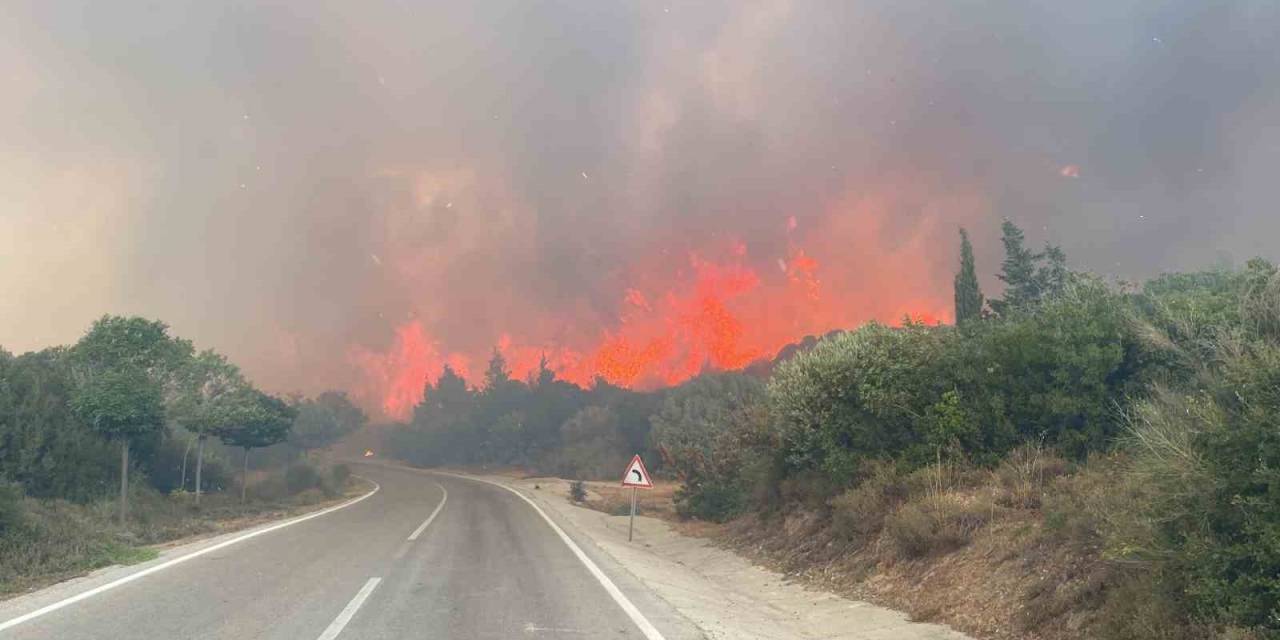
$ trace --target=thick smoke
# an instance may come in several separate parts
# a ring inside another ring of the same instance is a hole
[[[510,2],[481,3],[158,3],[40,2],[12,8],[0,31],[0,68],[8,82],[0,120],[0,261],[0,342],[19,350],[72,341],[98,313],[136,313],[168,320],[179,333],[226,352],[273,390],[350,387],[375,404],[399,375],[412,383],[447,359],[473,368],[497,344],[524,365],[546,352],[584,377],[610,339],[627,339],[626,349],[658,348],[663,327],[717,324],[697,348],[677,344],[663,371],[637,374],[635,384],[660,383],[703,361],[735,362],[804,332],[908,314],[946,320],[958,225],[971,227],[983,271],[997,267],[999,219],[1021,222],[1034,240],[1060,242],[1078,266],[1131,277],[1276,253],[1275,167],[1280,159],[1280,8],[1273,2],[678,2]],[[729,304],[738,324],[721,322],[716,303]]]

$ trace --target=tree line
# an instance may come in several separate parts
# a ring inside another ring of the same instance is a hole
[[[392,455],[422,466],[453,464],[526,466],[569,477],[597,478],[621,472],[629,451],[650,451],[649,421],[656,399],[655,395],[632,392],[599,379],[588,389],[557,378],[544,359],[526,381],[513,378],[501,353],[495,349],[480,385],[472,388],[447,364],[435,381],[428,381],[409,421],[392,429],[385,442]]]
[[[258,390],[230,360],[211,350],[197,351],[191,341],[172,335],[165,323],[136,317],[103,316],[74,344],[15,356],[0,348],[0,482],[17,485],[27,496],[87,502],[102,497],[117,487],[120,519],[127,516],[131,472],[142,474],[140,480],[161,491],[192,489],[196,503],[209,488],[206,445],[215,440],[221,453],[238,452],[242,501],[252,450],[283,447],[294,453],[328,445],[364,425],[367,417],[340,392],[326,392],[314,398],[280,397]],[[220,463],[214,468],[219,484],[228,480]]]

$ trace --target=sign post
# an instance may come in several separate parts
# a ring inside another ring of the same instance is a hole
[[[626,468],[622,482],[622,486],[631,488],[631,501],[628,542],[633,541],[634,521],[637,505],[637,490],[641,488],[648,489],[653,489],[652,480],[639,455],[636,454]]]
[[[637,488],[632,486],[631,493],[630,515],[628,533],[628,540],[630,543],[633,539],[634,521],[636,512],[637,498]]]

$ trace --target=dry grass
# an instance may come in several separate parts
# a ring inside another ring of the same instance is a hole
[[[1039,509],[1043,503],[1045,491],[1051,481],[1066,474],[1069,470],[1068,462],[1038,445],[1026,445],[1013,451],[992,473],[996,491],[995,500],[1000,506],[1018,509]]]
[[[1033,447],[1014,453],[1006,463],[990,472],[940,463],[904,476],[885,468],[873,471],[861,485],[831,500],[828,517],[821,510],[797,509],[771,516],[750,515],[708,533],[765,565],[821,588],[909,612],[915,619],[945,623],[980,638],[1043,640],[1095,637],[1109,615],[1102,604],[1117,589],[1123,576],[1103,555],[1099,544],[1067,544],[1061,530],[1045,526],[1049,507],[1081,511],[1095,489],[1115,485],[1114,465],[1098,465],[1076,470],[1058,458]],[[1080,517],[1077,526],[1090,531],[1091,518]],[[1060,496],[1064,493],[1075,496],[1068,505]]]
[[[615,483],[603,482],[585,482],[589,497],[582,503],[586,507],[614,515],[627,515],[630,511],[631,489],[624,488]],[[679,519],[675,509],[673,497],[675,492],[679,487],[679,483],[656,481],[654,489],[644,490],[637,490],[637,513],[670,521],[675,521]]]
[[[909,496],[910,490],[906,481],[889,464],[876,464],[866,480],[831,501],[833,530],[836,535],[855,545],[864,545],[874,541],[884,527],[885,519],[897,509]]]
[[[884,534],[901,558],[913,559],[935,554],[951,552],[968,544],[976,533],[994,518],[994,506],[979,498],[955,493],[942,493],[905,504],[884,520]]]

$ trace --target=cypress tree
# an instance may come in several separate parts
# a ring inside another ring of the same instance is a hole
[[[974,257],[972,247],[966,230],[962,228],[959,231],[961,239],[961,252],[960,269],[955,276],[954,285],[955,320],[957,325],[973,320],[981,319],[984,300],[976,274]]]
[[[990,307],[999,314],[1003,314],[1013,309],[1024,308],[1039,300],[1041,296],[1041,282],[1037,269],[1037,264],[1041,256],[1032,252],[1025,247],[1025,237],[1023,231],[1007,218],[1002,225],[1002,241],[1005,251],[1005,257],[1002,263],[1002,269],[998,276],[1005,284],[1004,298],[998,300],[994,299],[990,301]]]

